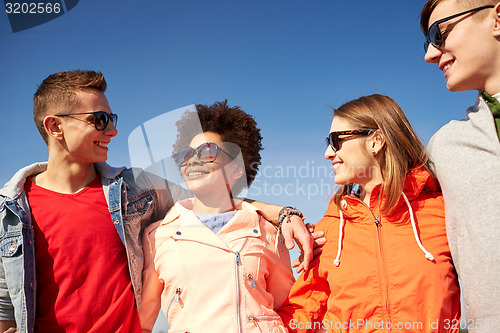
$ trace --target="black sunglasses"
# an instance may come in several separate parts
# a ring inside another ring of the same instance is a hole
[[[211,142],[201,144],[198,148],[186,147],[180,150],[174,157],[179,165],[182,166],[186,165],[191,158],[196,154],[199,160],[203,163],[207,163],[214,162],[217,158],[218,152],[220,151],[233,160],[235,158],[215,143]]]
[[[353,136],[363,135],[367,136],[372,134],[375,131],[366,129],[364,130],[355,130],[337,131],[331,132],[327,138],[326,137],[326,142],[333,150],[335,152],[340,149],[340,143],[344,140],[349,138]],[[347,137],[341,138],[338,137],[342,135],[344,135]]]
[[[77,115],[86,114],[91,114],[94,116],[93,123],[97,131],[103,131],[107,126],[110,120],[113,124],[116,129],[118,116],[117,115],[112,113],[110,114],[104,111],[96,111],[94,112],[73,113],[67,114],[56,114],[53,116],[58,116],[60,117]]]
[[[425,36],[427,41],[424,44],[424,49],[426,53],[430,44],[437,48],[441,47],[445,39],[442,34],[441,29],[440,31],[439,24],[440,24],[457,17],[466,14],[484,9],[496,7],[492,5],[486,5],[472,9],[438,20],[431,24]]]

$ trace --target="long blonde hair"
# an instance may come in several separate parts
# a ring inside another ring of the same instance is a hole
[[[378,129],[385,139],[385,144],[379,154],[381,154],[380,165],[382,176],[384,180],[383,189],[386,194],[386,199],[381,209],[388,212],[395,208],[399,200],[407,174],[414,168],[423,167],[432,174],[429,165],[429,158],[425,147],[413,129],[401,107],[390,97],[378,94],[364,96],[346,103],[334,110],[334,117],[340,117],[352,123],[358,129]],[[340,209],[340,198],[347,193],[349,186],[344,184],[335,195],[335,202]]]

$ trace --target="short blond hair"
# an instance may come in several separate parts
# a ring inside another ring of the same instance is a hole
[[[445,1],[454,1],[461,7],[465,10],[479,7],[487,5],[495,5],[500,2],[499,0],[428,0],[422,9],[420,17],[421,17],[420,22],[421,29],[425,35],[428,29],[429,24],[429,20],[432,13],[439,4]],[[479,12],[472,17],[479,19],[484,18],[486,14]]]

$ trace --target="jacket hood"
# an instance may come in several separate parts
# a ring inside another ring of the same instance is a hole
[[[439,184],[429,171],[422,167],[413,169],[408,173],[403,186],[403,192],[409,201],[416,199],[422,192],[441,192]],[[341,200],[341,204],[347,211],[344,215],[344,217],[348,218],[357,216],[355,206],[359,206],[360,200],[350,195],[344,195]],[[382,206],[386,198],[386,194],[379,191],[383,191],[382,184],[378,184],[371,193],[370,202],[370,207],[377,207]],[[332,197],[327,211],[324,215],[338,218],[340,217],[339,210],[334,201],[334,197]],[[405,200],[402,195],[393,211],[389,215],[399,210],[404,206],[406,206]]]

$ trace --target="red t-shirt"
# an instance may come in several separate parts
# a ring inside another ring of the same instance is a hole
[[[125,248],[113,224],[103,191],[99,175],[85,188],[75,194],[61,194],[38,186],[28,179],[25,188],[30,207],[35,234],[35,248],[37,291],[37,306],[35,324],[35,332],[128,332],[141,332],[140,324],[132,288]]]

